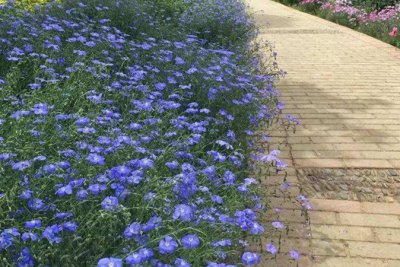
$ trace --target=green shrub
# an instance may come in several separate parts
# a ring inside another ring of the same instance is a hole
[[[211,42],[218,43],[225,46],[234,46],[245,43],[252,38],[254,31],[254,24],[250,19],[249,15],[245,12],[246,8],[245,4],[241,1],[233,0],[186,0],[185,2],[188,6],[181,16],[180,20],[182,27],[196,35]]]
[[[352,5],[363,8],[364,9],[367,11],[379,10],[384,9],[384,8],[389,6],[393,6],[399,3],[399,1],[397,0],[353,0],[351,1]]]
[[[277,1],[283,4],[291,6],[291,5],[295,5],[299,4],[300,0],[279,0]]]

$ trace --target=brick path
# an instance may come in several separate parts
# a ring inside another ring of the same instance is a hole
[[[349,29],[298,11],[269,0],[246,0],[254,11],[257,23],[260,27],[260,38],[270,41],[275,45],[280,66],[289,73],[278,85],[287,112],[301,119],[302,124],[295,133],[277,129],[271,132],[271,145],[280,143],[287,138],[288,145],[281,154],[287,161],[289,167],[286,175],[278,174],[262,180],[269,194],[272,208],[281,208],[281,212],[270,209],[266,217],[269,221],[279,219],[285,222],[287,229],[277,234],[270,240],[262,240],[261,249],[269,242],[280,243],[280,252],[275,259],[265,255],[261,266],[307,266],[330,267],[336,266],[355,267],[373,266],[378,267],[400,266],[400,172],[395,169],[400,169],[400,50],[372,38]],[[314,209],[305,217],[294,198],[300,193],[308,194]],[[297,248],[303,256],[298,263],[288,259],[287,251],[293,247]],[[280,183],[285,179],[293,185],[288,191],[282,192],[279,188]],[[261,168],[259,177],[268,177]],[[314,169],[316,174],[310,174]]]

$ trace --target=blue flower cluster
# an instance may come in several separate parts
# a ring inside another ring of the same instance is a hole
[[[157,1],[121,0],[89,0],[81,1],[69,0],[62,4],[52,3],[31,13],[19,10],[11,4],[0,7],[0,257],[1,266],[94,266],[235,266],[235,253],[239,248],[244,233],[259,235],[265,230],[257,221],[256,211],[263,207],[255,186],[256,180],[246,175],[246,167],[253,142],[249,141],[260,123],[270,122],[278,112],[276,95],[272,84],[274,77],[255,70],[246,55],[192,35],[184,19],[171,19],[157,7]],[[247,251],[242,257],[243,264],[253,265],[259,262],[259,255]],[[238,25],[250,30],[251,22],[230,17]],[[256,156],[265,161],[275,161],[274,153],[268,156]],[[204,1],[198,0],[182,13]],[[228,5],[242,4],[231,0]]]

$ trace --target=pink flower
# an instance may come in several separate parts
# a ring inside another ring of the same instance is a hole
[[[389,36],[396,37],[398,33],[398,28],[397,27],[393,27],[392,31],[388,34],[391,35]]]

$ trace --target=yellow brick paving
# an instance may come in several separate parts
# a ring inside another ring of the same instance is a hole
[[[400,204],[394,200],[390,203],[380,203],[325,199],[311,199],[313,209],[306,220],[293,198],[301,191],[301,186],[298,182],[296,170],[300,168],[331,168],[400,169],[400,50],[363,34],[290,8],[269,0],[247,0],[255,16],[257,24],[260,28],[260,39],[267,40],[273,43],[278,54],[278,60],[280,67],[288,72],[287,76],[278,84],[286,112],[301,119],[302,124],[295,133],[279,130],[270,131],[272,143],[279,143],[286,137],[289,143],[282,155],[286,158],[289,166],[287,180],[293,184],[291,191],[283,193],[276,189],[285,177],[280,173],[262,181],[271,196],[271,207],[283,209],[279,213],[271,209],[265,220],[281,219],[287,225],[288,231],[281,234],[281,250],[276,258],[264,256],[261,266],[275,266],[358,267],[372,266],[377,267],[400,267]],[[303,255],[299,262],[289,261],[287,251],[296,246]],[[277,240],[262,240],[260,250],[264,249],[266,243]]]

